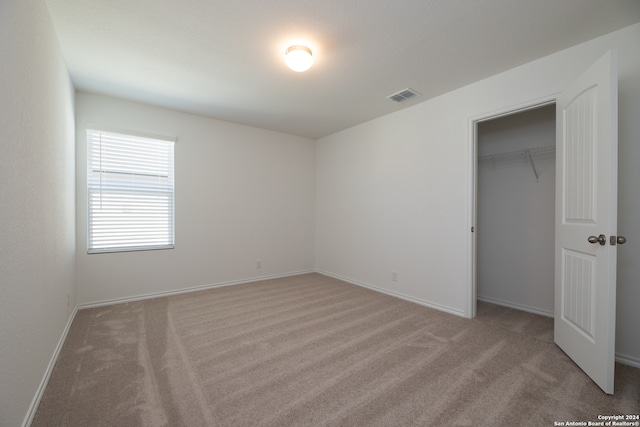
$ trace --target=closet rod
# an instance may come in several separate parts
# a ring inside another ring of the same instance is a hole
[[[556,146],[554,145],[547,145],[549,146],[538,147],[526,149],[504,153],[485,155],[478,157],[478,161],[490,161],[493,163],[498,160],[505,160],[513,158],[523,158],[528,157],[532,167],[537,182],[539,177],[533,158],[533,155],[537,154],[541,154],[555,152]]]
[[[503,153],[484,155],[478,157],[478,161],[488,161],[505,160],[511,158],[523,158],[530,155],[541,154],[546,153],[555,152],[557,146],[553,145],[547,145],[549,146],[538,147]]]

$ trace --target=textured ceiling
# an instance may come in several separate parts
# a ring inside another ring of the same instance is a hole
[[[77,90],[106,94],[211,117],[307,137],[318,138],[389,113],[538,58],[640,21],[640,0],[235,0],[46,0],[72,80]],[[284,65],[284,51],[290,44],[305,42],[314,51],[315,65],[306,73],[295,73]],[[423,95],[399,105],[385,98],[390,94],[409,87]]]

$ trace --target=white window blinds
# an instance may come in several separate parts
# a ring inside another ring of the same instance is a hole
[[[174,142],[170,141],[92,130],[87,130],[88,156],[87,170],[88,208],[88,253],[174,248]]]

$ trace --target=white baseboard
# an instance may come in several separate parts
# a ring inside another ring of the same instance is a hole
[[[477,296],[477,300],[494,304],[523,311],[548,317],[554,317],[554,312],[533,307],[522,305],[507,301],[487,297]]]
[[[77,305],[72,312],[69,318],[61,336],[58,342],[41,381],[34,397],[28,409],[27,413],[21,427],[26,427],[30,426],[32,422],[49,380],[59,355],[78,310]]]
[[[316,270],[317,273],[334,278],[362,287],[378,292],[411,302],[441,311],[456,315],[461,317],[465,317],[464,311],[456,309],[435,303],[423,300],[396,292],[391,291],[351,279],[346,277],[320,270]]]
[[[193,287],[179,289],[175,290],[158,292],[133,296],[93,302],[89,303],[85,303],[78,305],[78,310],[98,307],[115,304],[132,302],[187,293],[222,287],[230,286],[254,282],[312,273],[315,270],[306,270],[302,271],[298,271],[281,274],[265,276],[261,276],[238,280],[229,281]]]
[[[631,366],[636,368],[640,368],[640,359],[631,356],[620,354],[622,353],[616,353],[615,356],[615,360],[620,363],[623,364]]]

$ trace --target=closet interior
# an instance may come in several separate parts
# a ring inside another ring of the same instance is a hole
[[[554,301],[555,172],[555,104],[541,107],[477,123],[477,176],[476,269],[477,299],[553,317]]]

